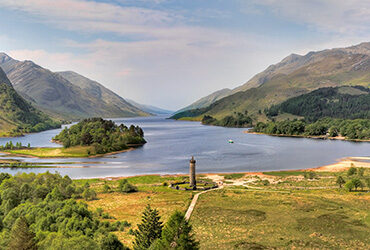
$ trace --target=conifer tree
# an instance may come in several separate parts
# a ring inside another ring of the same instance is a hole
[[[192,227],[185,218],[183,213],[175,211],[163,228],[161,239],[157,240],[151,247],[151,249],[160,250],[179,249],[184,250],[188,250],[199,249],[199,244],[194,238],[193,234],[191,233]]]
[[[8,247],[9,250],[17,249],[18,250],[32,250],[37,249],[34,239],[35,236],[33,232],[30,231],[26,220],[23,216],[22,216],[17,219],[12,228],[10,237],[10,241]]]
[[[157,209],[152,209],[150,205],[148,204],[144,211],[142,216],[142,220],[141,224],[138,224],[138,229],[134,231],[135,238],[134,243],[134,248],[135,250],[144,249],[148,249],[155,240],[161,237],[162,229],[163,226]]]

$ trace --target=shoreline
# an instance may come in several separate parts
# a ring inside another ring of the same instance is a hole
[[[370,142],[370,139],[348,139],[342,136],[333,137],[323,136],[325,135],[319,136],[300,135],[294,135],[276,134],[270,134],[259,132],[255,132],[247,130],[246,130],[242,132],[246,134],[263,135],[281,137],[286,137],[301,138],[316,139],[327,140],[325,139],[332,140],[337,140],[355,142]]]
[[[132,151],[144,145],[144,144],[141,145],[131,146],[128,148],[123,150],[111,152],[103,154],[98,154],[90,156],[83,157],[83,156],[76,157],[66,156],[60,156],[50,157],[52,156],[46,157],[39,157],[31,155],[17,153],[13,153],[4,151],[0,151],[0,153],[5,154],[8,156],[22,157],[24,158],[43,159],[64,159],[69,158],[73,159],[78,158],[96,158],[108,156],[126,152]]]
[[[213,176],[219,176],[233,174],[258,175],[265,175],[264,172],[287,172],[285,171],[294,172],[312,171],[317,172],[339,172],[344,171],[351,167],[351,163],[355,164],[355,167],[359,167],[370,168],[370,156],[368,157],[347,157],[339,159],[334,163],[326,165],[303,169],[302,168],[282,170],[253,171],[251,172],[219,172],[197,173],[197,175],[205,175],[206,177]],[[116,180],[133,177],[146,176],[189,176],[185,173],[183,174],[147,174],[114,176],[101,177],[91,178],[79,178],[82,179],[91,179],[112,180]],[[364,159],[366,161],[360,161]]]

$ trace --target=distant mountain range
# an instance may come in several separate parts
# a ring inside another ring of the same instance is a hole
[[[4,71],[12,83],[15,90],[24,98],[29,101],[36,107],[53,117],[61,119],[77,119],[89,117],[110,117],[108,118],[121,117],[146,116],[149,114],[132,105],[116,94],[97,82],[71,71],[63,72],[53,72],[38,65],[31,61],[19,61],[12,58],[4,53],[0,53],[0,66]]]
[[[238,112],[245,113],[246,110],[255,120],[266,120],[263,110],[273,105],[281,103],[287,99],[307,93],[319,88],[340,86],[347,85],[357,85],[370,87],[370,43],[366,42],[352,47],[331,49],[315,52],[310,52],[303,56],[292,54],[276,64],[270,66],[264,71],[256,75],[245,84],[229,92],[229,95],[217,100],[206,107],[201,107],[197,109],[176,114],[176,118],[191,116],[200,120],[205,114],[219,119]]]
[[[36,132],[47,129],[58,127],[60,126],[60,124],[52,120],[46,115],[32,106],[17,93],[14,89],[11,83],[7,77],[4,71],[0,68],[0,136],[12,136],[19,135],[24,132]]]
[[[167,115],[175,113],[172,111],[160,108],[152,105],[142,104],[136,102],[130,99],[127,99],[125,100],[134,106],[137,107],[141,110],[148,113],[155,115]]]

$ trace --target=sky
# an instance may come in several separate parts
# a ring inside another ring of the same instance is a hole
[[[97,81],[122,96],[144,104],[149,104],[172,110],[176,110],[185,106],[200,98],[222,88],[234,88],[247,82],[253,75],[278,62],[291,53],[304,54],[313,51],[336,47],[346,47],[370,40],[370,1],[366,0],[117,0],[113,1],[61,0],[0,0],[0,50],[19,60],[31,60],[40,65],[53,71],[71,70]]]

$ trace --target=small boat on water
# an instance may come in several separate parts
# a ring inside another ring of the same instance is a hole
[[[234,141],[230,139],[229,141],[228,139],[228,143],[234,143]]]

